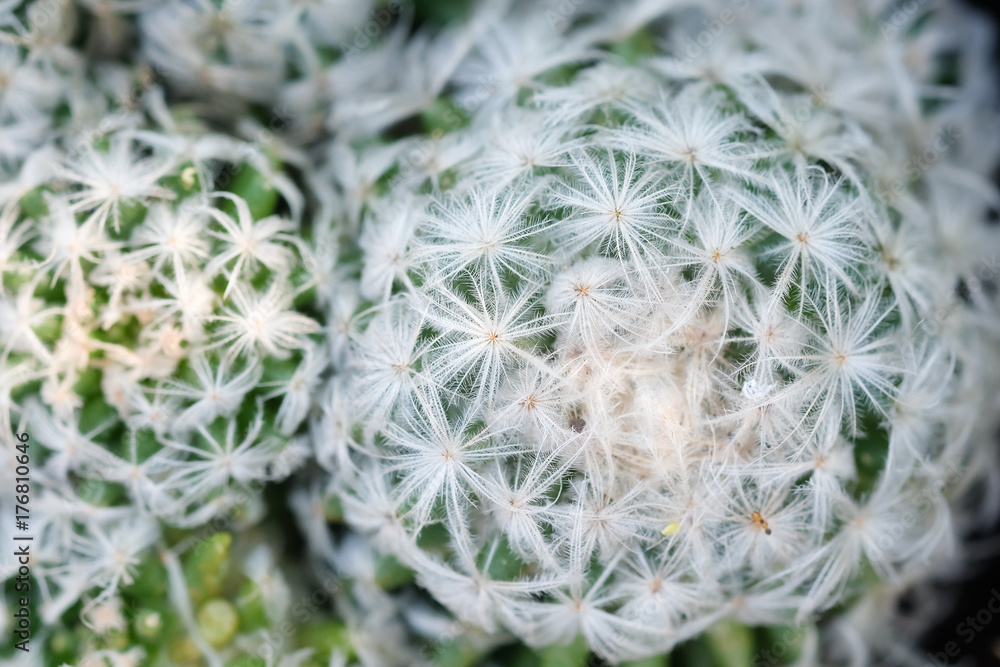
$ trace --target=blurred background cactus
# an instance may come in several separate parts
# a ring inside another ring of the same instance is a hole
[[[32,653],[0,647],[0,660],[16,665],[206,665],[210,667],[374,665],[710,665],[921,664],[916,640],[945,607],[926,592],[939,575],[968,567],[970,535],[995,521],[1000,502],[997,272],[1000,140],[992,26],[957,2],[613,2],[124,1],[0,2],[0,441],[13,461],[16,432],[31,434]],[[9,635],[17,562],[6,559],[1,629]],[[13,545],[14,498],[3,495],[0,537]],[[0,468],[4,488],[15,488],[14,464]]]

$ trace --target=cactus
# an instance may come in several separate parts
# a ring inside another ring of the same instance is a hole
[[[581,642],[608,661],[645,659],[698,636],[712,665],[750,665],[759,646],[747,625],[849,625],[843,605],[863,594],[917,579],[955,550],[970,519],[960,502],[965,489],[996,483],[994,404],[997,384],[996,306],[981,287],[957,305],[956,286],[970,284],[994,256],[998,236],[985,223],[998,194],[986,184],[997,157],[996,133],[976,130],[979,115],[995,112],[995,100],[968,67],[974,56],[940,16],[905,31],[878,30],[878,15],[861,3],[813,3],[792,9],[778,3],[752,8],[701,48],[685,50],[684,26],[718,23],[711,9],[641,14],[575,16],[550,28],[539,12],[514,11],[492,24],[454,75],[455,89],[432,106],[416,151],[381,144],[358,146],[358,163],[396,149],[395,162],[383,163],[355,234],[357,305],[313,439],[320,460],[334,461],[325,493],[339,495],[346,522],[415,572],[417,582],[462,621],[490,632],[507,631],[538,648]],[[961,103],[931,102],[921,90],[945,85]],[[889,65],[902,52],[924,58],[918,70]],[[479,101],[475,75],[484,73],[493,94]],[[964,65],[949,67],[942,57],[953,48]],[[433,543],[422,538],[432,527],[448,537]]]
[[[0,435],[5,457],[19,452],[14,432],[31,434],[32,616],[40,649],[27,656],[0,648],[0,661],[29,664],[315,667],[350,665],[703,665],[915,663],[914,634],[933,617],[923,606],[904,624],[894,610],[900,594],[962,561],[965,536],[997,517],[998,304],[996,298],[998,111],[988,27],[952,1],[897,9],[870,2],[423,1],[396,0],[88,2],[38,0],[0,8]],[[4,561],[1,630],[8,631],[15,567]],[[14,508],[5,494],[0,535],[10,538]],[[3,465],[3,488],[15,488],[15,465]]]

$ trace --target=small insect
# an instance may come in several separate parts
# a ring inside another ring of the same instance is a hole
[[[764,531],[766,535],[771,535],[771,530],[768,525],[768,523],[762,516],[759,511],[754,511],[751,516],[752,522],[760,527]]]
[[[581,415],[579,409],[575,409],[570,415],[569,427],[577,433],[582,433],[586,426],[586,422]]]

